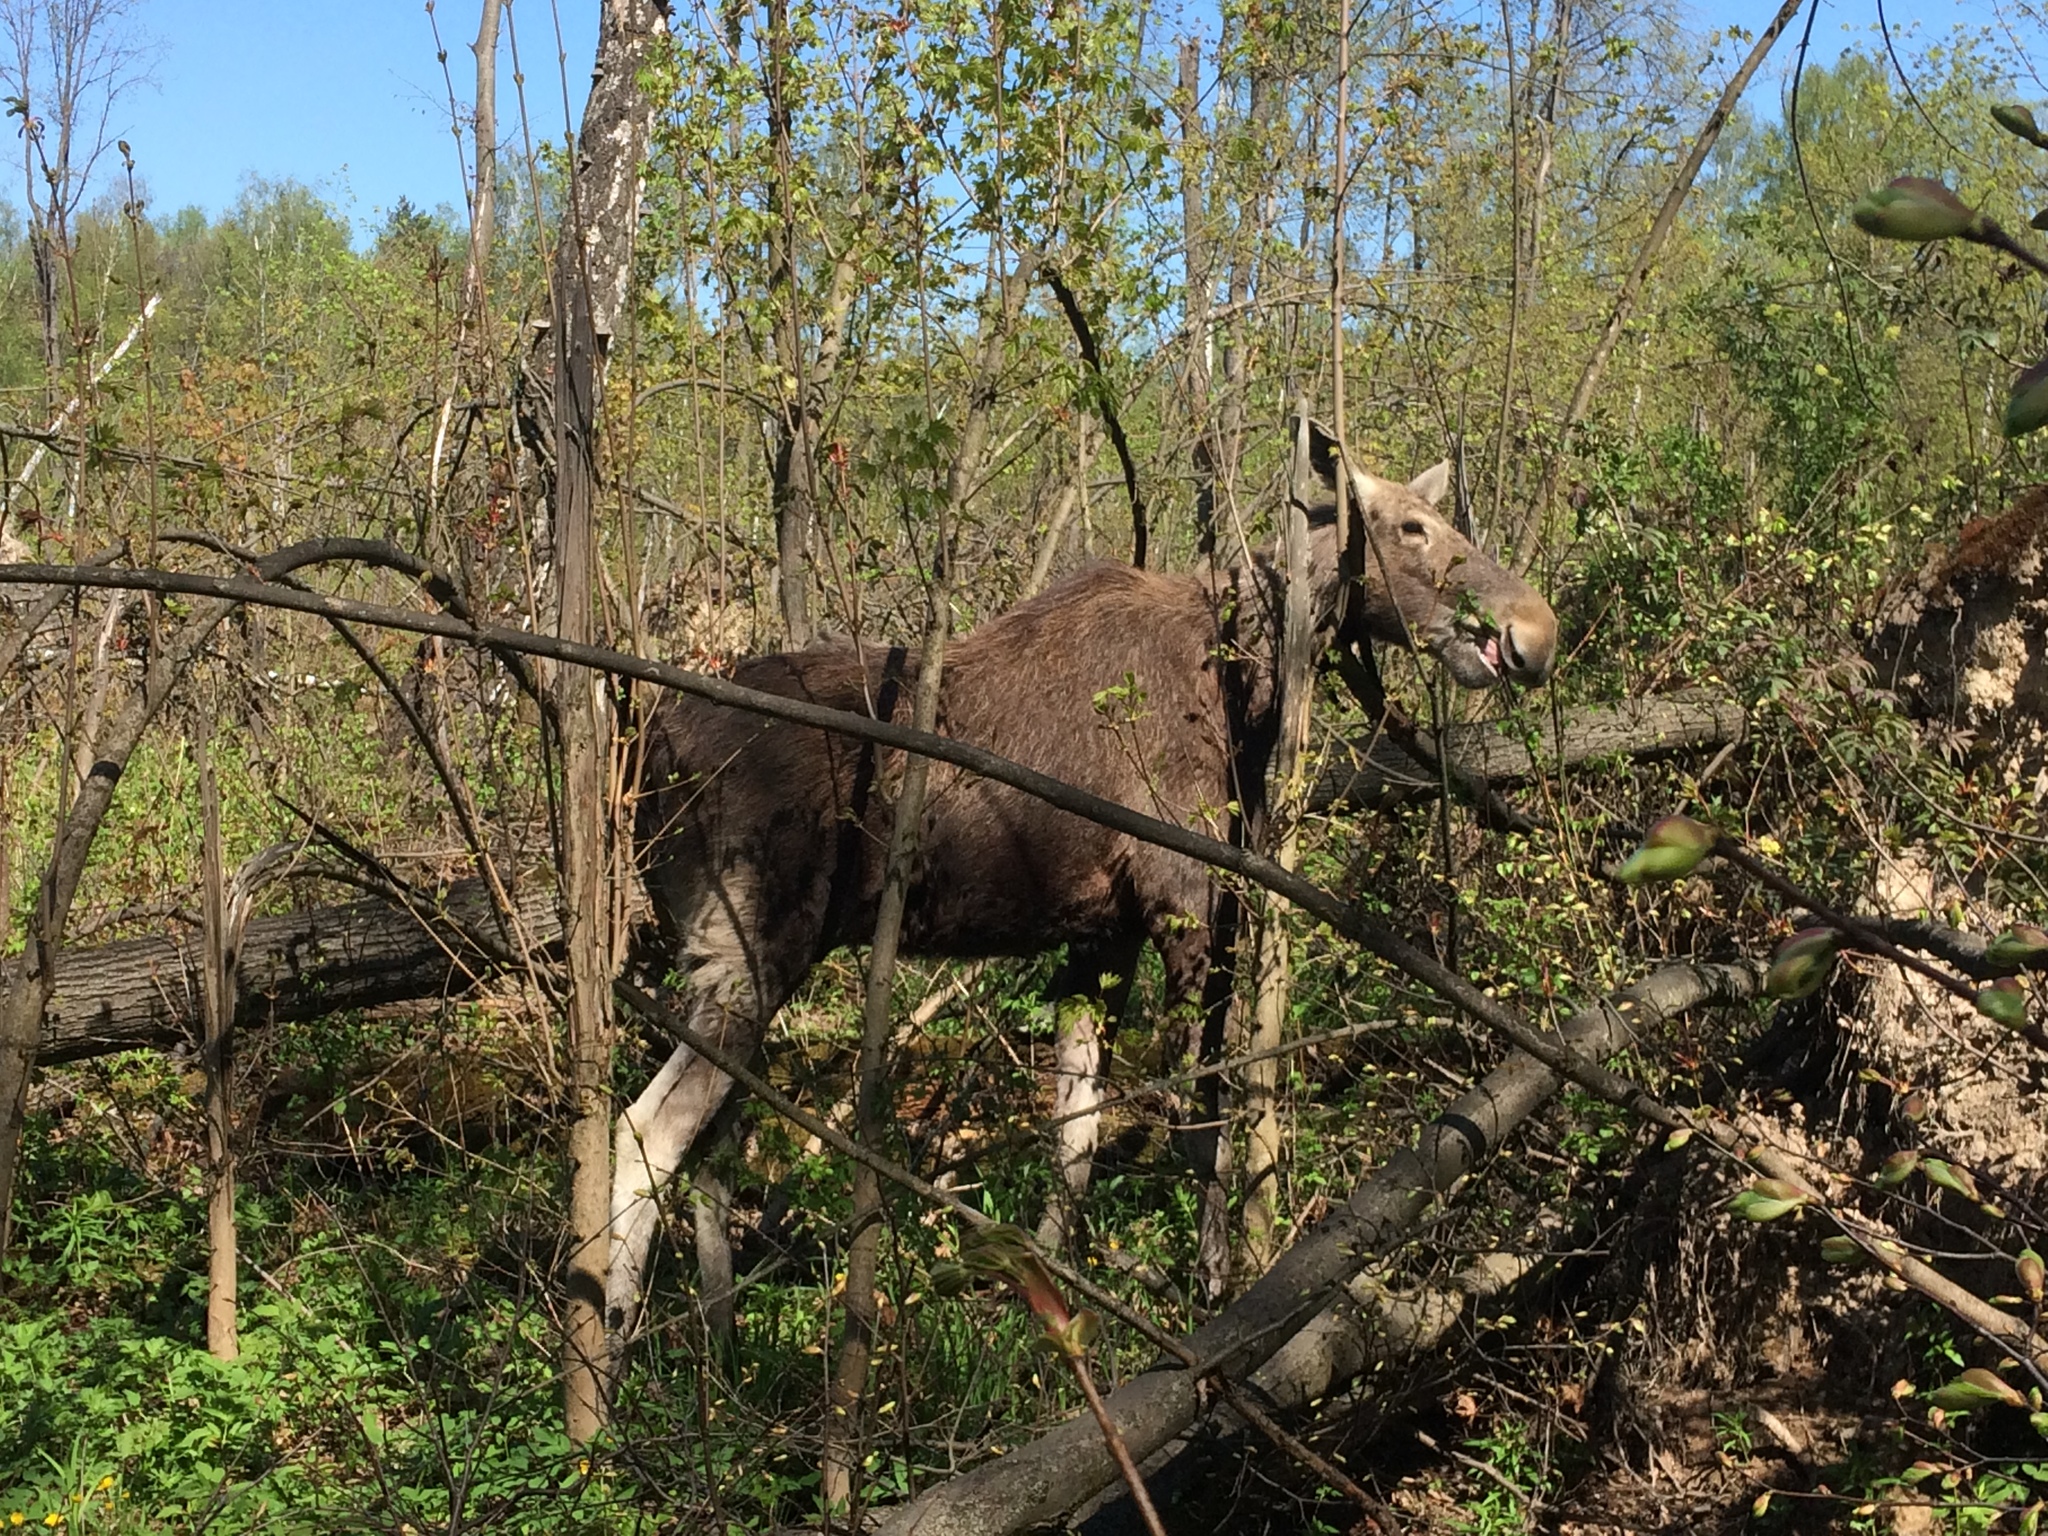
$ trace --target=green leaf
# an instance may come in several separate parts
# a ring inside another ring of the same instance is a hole
[[[1931,1393],[1930,1402],[1948,1412],[1967,1411],[1992,1404],[2003,1404],[2016,1407],[2025,1406],[2025,1397],[1992,1372],[1982,1368],[1971,1368],[1956,1379]]]
[[[1822,1240],[1820,1247],[1823,1259],[1830,1264],[1845,1265],[1864,1262],[1867,1258],[1865,1251],[1854,1239],[1845,1235],[1838,1234]]]
[[[1893,1189],[1904,1183],[1921,1165],[1921,1154],[1912,1150],[1904,1150],[1888,1155],[1872,1180],[1880,1189]]]

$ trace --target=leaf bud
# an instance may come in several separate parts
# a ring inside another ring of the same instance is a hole
[[[1863,196],[1851,209],[1851,218],[1858,227],[1879,238],[1916,243],[1968,236],[1976,229],[1979,216],[1942,183],[1927,178],[1905,176]]]
[[[1783,1000],[1792,1000],[1808,996],[1820,987],[1829,974],[1839,947],[1839,935],[1830,928],[1815,927],[1798,931],[1779,946],[1766,977],[1764,991],[1767,996]]]
[[[2010,1029],[2021,1029],[2026,1021],[2026,996],[2018,982],[2011,978],[2001,978],[1978,992],[1975,999],[1975,1007],[1979,1013]]]
[[[1676,880],[1690,874],[1713,849],[1717,835],[1711,827],[1685,815],[1669,815],[1650,826],[1642,844],[1616,872],[1616,879],[1627,884]]]
[[[2029,1301],[2038,1306],[2043,1299],[2044,1290],[2048,1290],[2048,1267],[2038,1253],[2030,1248],[2021,1251],[2015,1262],[2015,1268],[2023,1292]]]
[[[2048,962],[2048,932],[2036,926],[2025,924],[2013,924],[1993,938],[1987,948],[1987,959],[1996,964],[2021,968]]]
[[[1967,1168],[1960,1167],[1941,1159],[1927,1158],[1921,1165],[1922,1171],[1929,1180],[1939,1186],[1950,1190],[1974,1202],[1981,1199],[1974,1177]]]
[[[2002,422],[2002,433],[2009,438],[2025,435],[2048,423],[2048,359],[2025,368],[2014,378]]]
[[[1991,108],[1991,116],[1999,126],[2015,136],[2038,146],[2048,147],[2048,140],[2044,140],[2033,113],[2028,107],[2016,104],[2002,104]]]

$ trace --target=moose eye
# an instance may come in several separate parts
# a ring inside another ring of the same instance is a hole
[[[1418,519],[1411,518],[1404,521],[1401,526],[1401,532],[1404,536],[1412,538],[1419,538],[1424,536],[1426,531],[1424,523]]]

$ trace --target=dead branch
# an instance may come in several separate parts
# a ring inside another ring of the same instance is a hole
[[[1240,1300],[1186,1339],[1186,1348],[1203,1363],[1199,1371],[1163,1364],[1108,1396],[1105,1404],[1134,1455],[1143,1462],[1184,1432],[1203,1408],[1202,1379],[1214,1374],[1240,1380],[1258,1369],[1320,1313],[1343,1299],[1345,1282],[1397,1241],[1559,1086],[1559,1077],[1542,1062],[1518,1051],[1424,1130],[1415,1148],[1398,1153],[1320,1226],[1289,1250]],[[1109,1484],[1117,1473],[1091,1418],[1076,1417],[1022,1448],[928,1491],[881,1522],[879,1536],[1006,1536],[1056,1518]],[[1610,1055],[1630,1044],[1639,1026],[1703,1004],[1744,1002],[1759,994],[1765,968],[1744,961],[1733,965],[1669,965],[1618,995],[1580,1012],[1560,1034],[1574,1053],[1592,1060]],[[1304,1359],[1295,1383],[1312,1397],[1318,1376],[1330,1383],[1361,1368],[1366,1351],[1340,1348],[1338,1330],[1331,1346]]]
[[[1747,732],[1742,706],[1724,694],[1702,689],[1615,704],[1582,706],[1564,711],[1561,724],[1547,719],[1533,734],[1492,722],[1455,725],[1440,733],[1416,732],[1424,748],[1441,748],[1455,777],[1492,784],[1526,781],[1555,770],[1615,755],[1638,757],[1740,743]],[[1441,776],[1382,733],[1355,743],[1327,766],[1310,794],[1311,810],[1383,809],[1440,794]]]

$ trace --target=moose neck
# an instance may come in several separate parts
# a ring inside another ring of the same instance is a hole
[[[1238,561],[1212,578],[1221,598],[1234,599],[1236,606],[1235,634],[1240,650],[1267,670],[1277,668],[1284,618],[1288,571],[1283,537],[1252,551],[1240,550]],[[1335,641],[1343,563],[1343,538],[1332,507],[1326,505],[1309,509],[1308,571],[1310,620],[1314,635],[1314,653],[1319,655]]]

